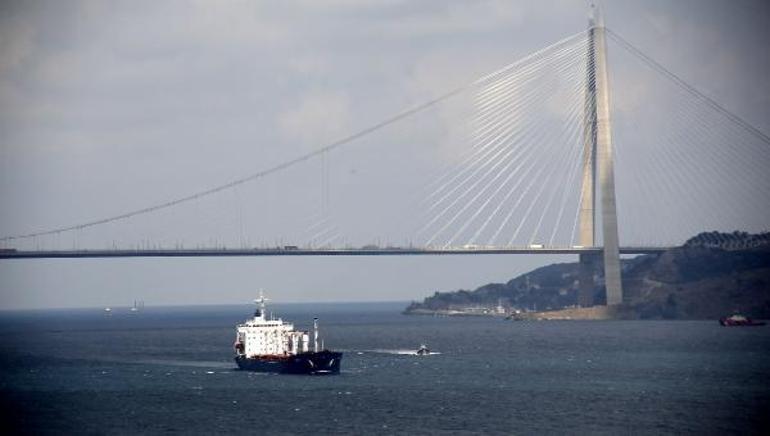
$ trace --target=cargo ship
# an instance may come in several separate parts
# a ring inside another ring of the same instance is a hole
[[[266,308],[266,299],[261,291],[259,298],[255,300],[257,307],[252,318],[237,326],[234,346],[235,352],[235,361],[240,369],[252,371],[292,374],[339,374],[342,356],[343,353],[324,349],[322,341],[319,347],[318,319],[314,317],[312,343],[309,332],[295,329],[293,324],[267,315]]]

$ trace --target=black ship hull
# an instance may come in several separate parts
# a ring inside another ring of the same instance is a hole
[[[235,360],[238,366],[242,370],[290,374],[314,374],[318,375],[329,374],[339,374],[342,356],[342,352],[336,352],[326,350],[318,352],[310,352],[289,356],[282,356],[248,357],[241,355],[236,356]]]

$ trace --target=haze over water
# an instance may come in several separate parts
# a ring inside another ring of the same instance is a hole
[[[770,405],[770,328],[723,328],[715,321],[510,322],[498,319],[403,316],[399,313],[405,304],[274,305],[275,314],[306,329],[317,315],[327,347],[345,352],[341,375],[329,377],[272,375],[237,371],[231,357],[235,325],[251,315],[249,305],[149,309],[131,316],[126,308],[107,315],[96,309],[0,313],[0,392],[5,423],[19,431],[37,433],[182,433],[245,432],[255,434],[439,434],[474,433],[497,434],[567,433],[761,433],[769,428],[765,413]],[[441,354],[422,357],[402,354],[423,343]]]

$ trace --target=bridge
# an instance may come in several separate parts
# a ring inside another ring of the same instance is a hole
[[[770,184],[764,175],[770,163],[770,138],[674,74],[606,26],[596,10],[587,28],[476,80],[307,153],[221,185],[131,211],[60,227],[0,236],[0,259],[163,257],[503,255],[567,254],[580,256],[579,305],[591,306],[597,263],[603,268],[608,305],[623,302],[620,254],[657,254],[683,243],[685,238],[705,230],[767,230]],[[662,83],[645,91],[679,97],[683,102],[669,107],[644,106],[623,92],[632,87],[611,88],[622,96],[611,95],[608,40]],[[231,217],[205,224],[215,232],[227,228],[230,241],[210,240],[185,249],[182,224],[195,217],[229,208]],[[466,107],[469,132],[459,139],[445,126],[433,140],[423,138],[430,124],[419,116]],[[414,144],[453,144],[430,172],[424,169],[437,159],[426,159]],[[412,133],[393,139],[372,139],[408,122],[415,122]],[[115,241],[138,228],[156,237],[141,237],[139,241]],[[361,153],[369,141],[381,143],[380,153]],[[255,245],[247,235],[250,222],[262,236]],[[221,207],[225,194],[236,198],[234,207]],[[383,245],[376,234],[393,225]],[[646,235],[665,236],[667,240],[643,240]],[[639,128],[640,119],[651,122],[654,128]],[[359,172],[373,177],[367,184],[360,181]],[[394,205],[406,197],[417,198],[416,202]],[[398,143],[412,147],[394,152]],[[408,225],[393,224],[410,217]]]
[[[535,254],[579,254],[602,254],[602,247],[563,248],[553,247],[534,248],[526,247],[511,247],[507,248],[489,247],[471,248],[467,247],[449,248],[406,248],[396,247],[374,248],[322,248],[276,247],[274,248],[248,248],[236,249],[232,248],[182,249],[146,249],[124,250],[116,249],[94,250],[21,250],[0,250],[0,259],[108,258],[119,257],[231,257],[254,256],[384,256],[429,255]],[[656,254],[675,247],[623,247],[619,250],[621,254]]]

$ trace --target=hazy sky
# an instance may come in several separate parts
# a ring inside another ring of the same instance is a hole
[[[5,1],[0,4],[0,235],[23,233],[82,222],[139,208],[230,181],[308,151],[467,82],[586,27],[588,1],[466,1],[332,0],[258,2],[248,1]],[[278,301],[389,300],[419,299],[437,290],[472,288],[493,281],[505,281],[533,267],[572,257],[514,256],[439,257],[44,260],[0,261],[0,308],[128,305],[137,298],[151,305],[247,302],[260,287]],[[676,1],[615,1],[605,4],[606,25],[700,90],[763,131],[770,132],[769,7],[767,1]],[[217,200],[222,208],[240,208],[244,202],[263,209],[274,206],[246,189]],[[178,225],[169,217],[153,237]],[[59,242],[70,249],[75,236]],[[210,218],[216,227],[221,217]]]

